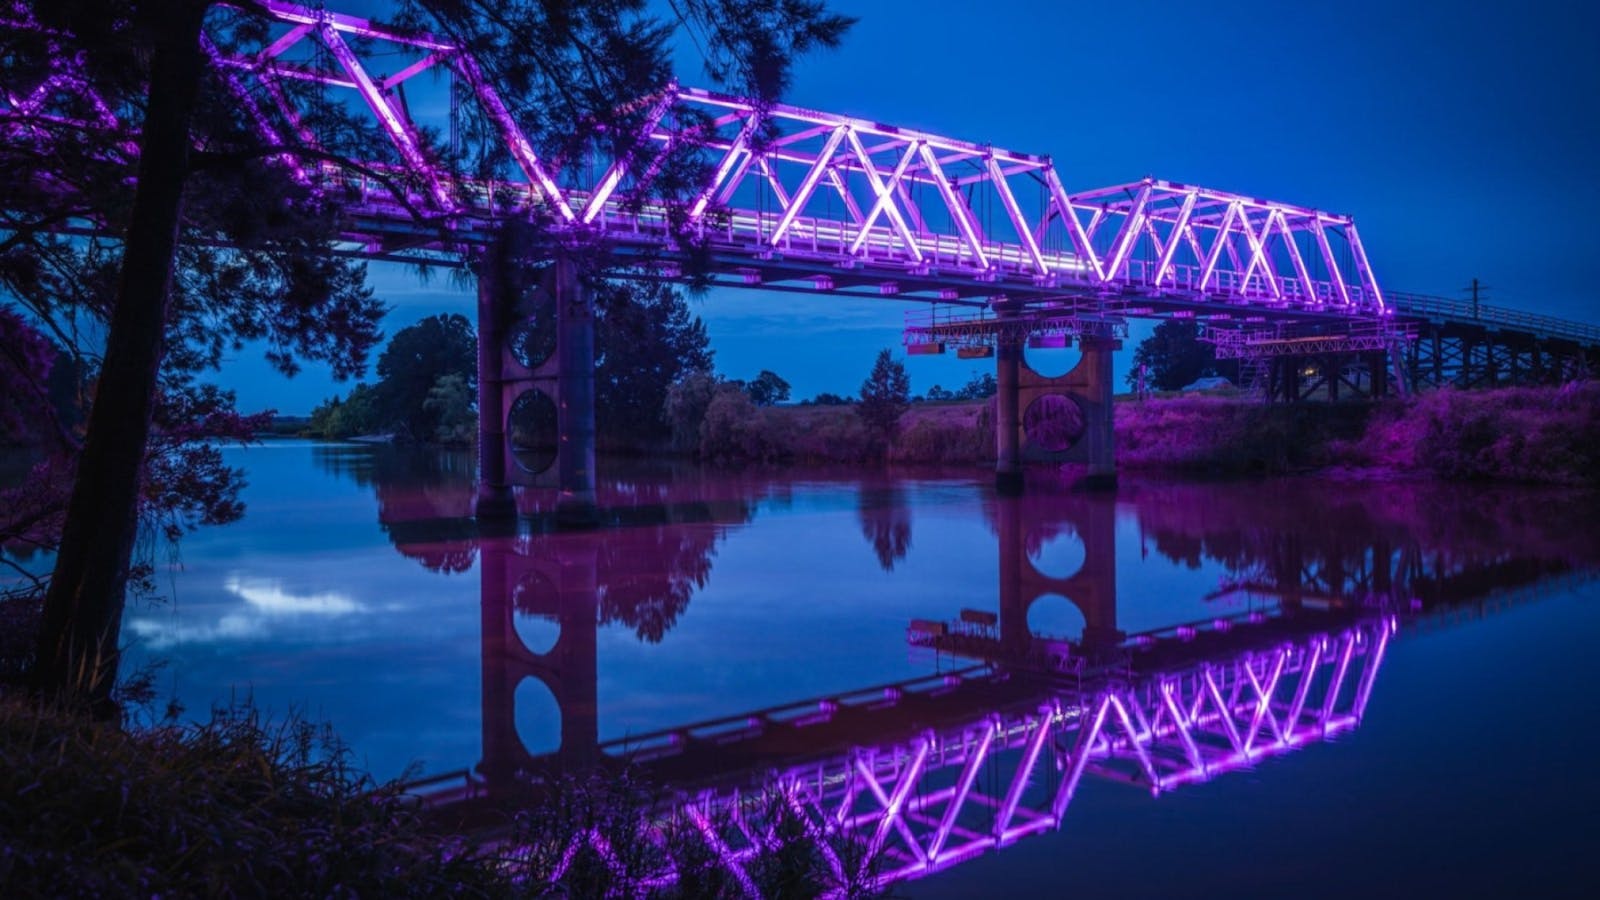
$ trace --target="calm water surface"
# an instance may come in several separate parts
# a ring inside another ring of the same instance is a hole
[[[1022,500],[996,499],[984,473],[729,473],[643,468],[602,485],[602,502],[617,528],[584,534],[478,535],[470,519],[472,466],[467,456],[277,441],[232,456],[249,474],[245,520],[185,538],[165,603],[129,609],[130,665],[161,663],[157,686],[196,713],[236,698],[329,721],[375,776],[498,771],[631,745],[675,751],[670,731],[711,719],[738,733],[753,712],[792,704],[772,717],[836,719],[837,728],[789,725],[790,744],[761,744],[763,754],[886,753],[960,720],[1023,715],[1069,687],[1113,682],[1130,697],[1162,678],[1271,678],[1272,654],[1318,652],[1325,691],[1342,641],[1354,633],[1347,699],[1371,691],[1343,731],[1290,740],[1246,766],[1213,762],[1153,795],[1128,744],[1117,776],[1114,707],[1101,748],[1054,827],[990,851],[958,826],[948,833],[933,873],[899,887],[913,896],[1094,895],[1119,896],[1550,895],[1583,887],[1600,785],[1593,760],[1600,665],[1600,538],[1594,497],[1540,490],[1296,481],[1202,484],[1126,478],[1115,496],[1075,494],[1038,482]],[[966,788],[973,814],[993,815],[1026,748],[995,745]],[[924,706],[915,721],[816,703],[903,681]],[[1018,805],[1045,808],[1072,770],[1070,746],[1046,746]],[[905,825],[919,836],[940,823],[947,806],[910,799]],[[1151,751],[1153,771],[1186,772],[1187,761],[1170,739]],[[917,790],[961,784],[961,760]],[[714,770],[742,752],[736,742],[707,756]],[[976,693],[928,677],[959,671]]]

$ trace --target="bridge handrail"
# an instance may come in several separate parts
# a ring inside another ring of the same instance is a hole
[[[1391,291],[1385,294],[1398,315],[1442,318],[1455,322],[1472,322],[1512,328],[1540,335],[1600,345],[1600,325],[1575,321],[1503,307],[1491,306],[1445,297]]]

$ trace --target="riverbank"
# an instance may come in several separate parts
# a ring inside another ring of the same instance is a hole
[[[398,781],[378,784],[352,764],[352,754],[329,729],[295,717],[274,723],[250,707],[215,710],[205,722],[123,728],[0,690],[0,880],[11,896],[334,896],[433,897],[594,896],[745,896],[749,887],[759,896],[871,896],[881,859],[850,833],[814,838],[807,820],[773,795],[753,817],[764,816],[775,837],[735,871],[709,846],[685,816],[658,816],[659,787],[638,781],[627,769],[554,779],[538,795],[506,795],[489,815],[504,818],[507,839],[486,843],[432,814]],[[840,876],[827,861],[843,858],[856,867]],[[661,884],[664,871],[680,879]]]
[[[1118,467],[1206,476],[1259,475],[1323,472],[1373,477],[1410,477],[1564,484],[1600,484],[1600,382],[1556,387],[1466,391],[1443,390],[1377,403],[1269,405],[1242,393],[1164,396],[1140,401],[1121,397],[1114,407]],[[855,463],[876,457],[895,463],[987,466],[994,461],[992,401],[923,402],[910,406],[888,448],[876,448],[852,406],[762,407],[744,421],[702,429],[699,457],[717,463]]]

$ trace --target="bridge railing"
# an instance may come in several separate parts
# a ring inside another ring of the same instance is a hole
[[[1600,346],[1600,325],[1573,321],[1509,308],[1485,305],[1449,298],[1400,292],[1389,292],[1388,296],[1398,314],[1441,321],[1446,323],[1477,324],[1525,332],[1537,336]]]

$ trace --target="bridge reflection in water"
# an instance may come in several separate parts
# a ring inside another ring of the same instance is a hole
[[[1436,624],[1536,595],[1556,578],[1587,576],[1598,537],[1564,519],[1561,505],[1525,491],[1437,491],[1418,485],[1351,486],[1330,496],[1324,484],[1275,483],[1277,502],[1194,484],[1130,480],[1116,496],[1030,491],[1018,499],[982,494],[981,511],[997,538],[997,590],[951,618],[908,621],[907,641],[927,665],[923,676],[602,741],[597,631],[621,623],[647,643],[665,640],[710,576],[716,545],[788,485],[758,476],[649,478],[603,485],[602,502],[616,527],[602,532],[477,535],[463,513],[470,504],[471,475],[446,468],[402,473],[412,492],[385,489],[383,465],[367,474],[377,482],[382,523],[401,552],[430,568],[462,571],[478,563],[482,590],[482,758],[473,769],[418,786],[437,814],[466,827],[488,829],[506,822],[507,803],[538,796],[534,787],[560,772],[629,765],[670,792],[670,807],[700,825],[714,848],[736,865],[752,856],[765,835],[762,801],[776,792],[815,829],[849,832],[882,851],[884,882],[919,877],[1070,821],[1068,809],[1085,775],[1132,784],[1156,794],[1224,775],[1350,730],[1361,722],[1390,644],[1401,627]],[[1176,561],[1221,563],[1226,575],[1215,591],[1193,605],[1213,613],[1201,620],[1149,623],[1149,596],[1118,595],[1117,551],[1136,535],[1140,546]],[[916,547],[909,491],[897,483],[871,479],[856,490],[862,537],[883,569],[892,569]],[[530,753],[517,726],[518,688],[531,680],[546,686],[559,707],[560,741],[551,753]],[[1079,632],[1053,635],[1029,624],[1030,611],[1059,597],[1073,603],[1084,620]],[[1048,549],[1064,541],[1081,545],[1082,561],[1069,571],[1047,564]],[[559,633],[547,646],[524,640],[531,622]]]
[[[631,575],[598,565],[605,542],[568,535],[523,536],[482,542],[484,759],[469,781],[436,783],[430,800],[464,822],[494,821],[500,794],[525,795],[527,784],[566,768],[629,764],[648,781],[671,787],[675,809],[703,828],[711,846],[735,867],[756,854],[767,836],[746,813],[765,809],[760,799],[775,791],[816,830],[852,832],[881,854],[883,883],[925,875],[1033,833],[1059,827],[1082,777],[1093,775],[1131,782],[1158,793],[1215,777],[1355,727],[1361,719],[1397,620],[1392,613],[1360,604],[1314,612],[1285,610],[1123,638],[1115,628],[1114,568],[1109,564],[1112,504],[1101,498],[1066,507],[1091,539],[1086,572],[1047,587],[1090,600],[1089,626],[1079,641],[1028,634],[1022,577],[1002,578],[1000,614],[972,611],[955,623],[914,622],[909,641],[974,663],[920,678],[610,741],[598,740],[596,635],[603,597]],[[530,677],[548,686],[561,712],[560,747],[549,755],[528,754],[516,729],[516,687]],[[613,535],[615,560],[649,558],[639,545],[659,547],[672,524],[626,528]],[[514,623],[517,615],[541,616],[559,626],[559,637],[541,653],[527,647]],[[1025,562],[1025,543],[1002,541],[1003,572],[1016,573]],[[1031,499],[997,504],[1002,534],[1021,515]]]

